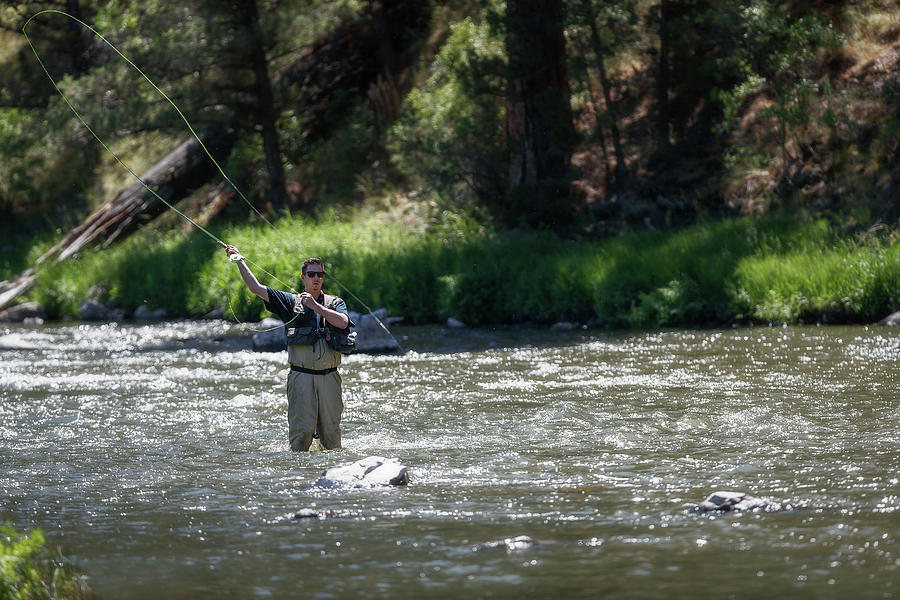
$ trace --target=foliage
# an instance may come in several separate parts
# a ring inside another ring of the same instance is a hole
[[[451,26],[451,33],[432,64],[428,66],[428,78],[423,85],[412,90],[405,100],[400,118],[392,127],[388,144],[394,165],[400,172],[426,189],[437,191],[444,199],[467,198],[496,198],[502,188],[503,158],[505,150],[503,130],[502,71],[504,60],[503,44],[487,23],[465,18]]]
[[[0,525],[0,600],[47,600],[89,598],[91,594],[84,582],[60,556],[52,556],[44,546],[44,537],[39,528],[26,535],[18,534],[10,525]]]
[[[305,125],[300,117],[291,110],[282,115],[280,130],[285,133],[283,148],[285,157],[296,166],[295,171],[306,187],[307,193],[318,202],[332,204],[342,204],[357,197],[357,183],[361,177],[361,165],[365,165],[368,157],[377,143],[377,135],[369,116],[370,110],[363,104],[352,110],[349,118],[342,119],[335,117],[333,121],[340,124],[333,128],[329,137],[311,142],[303,134]]]
[[[724,112],[722,127],[731,127],[738,118],[742,103],[752,95],[763,92],[773,96],[774,104],[762,112],[761,116],[772,116],[776,124],[779,145],[783,154],[789,153],[789,143],[795,148],[809,143],[808,130],[817,106],[819,93],[831,90],[828,79],[821,85],[816,81],[819,68],[818,52],[824,49],[837,47],[843,40],[831,24],[820,15],[809,14],[796,18],[780,4],[765,0],[754,0],[741,7],[739,23],[732,52],[717,60],[717,66],[735,78],[730,88],[724,91],[717,88],[712,89],[712,97],[722,103]],[[832,110],[825,117],[834,129],[836,116]]]
[[[895,57],[874,69],[860,62],[853,78],[840,76],[855,59],[846,34],[870,18],[868,41],[879,53],[895,42],[898,11],[891,2],[810,4],[759,0],[669,2],[665,23],[660,2],[581,0],[568,3],[567,54],[584,94],[605,88],[611,101],[580,98],[578,122],[596,124],[596,135],[585,137],[577,153],[579,166],[586,164],[578,211],[594,211],[623,236],[575,243],[532,231],[503,232],[477,221],[507,193],[505,110],[508,66],[500,1],[442,6],[451,31],[423,65],[394,125],[374,121],[369,107],[346,101],[361,92],[350,85],[329,99],[327,137],[306,136],[305,107],[287,98],[278,123],[287,174],[323,216],[340,201],[382,192],[385,159],[403,176],[387,212],[414,197],[441,215],[424,236],[373,218],[348,225],[326,215],[313,222],[288,217],[276,221],[276,229],[218,223],[216,234],[248,249],[247,257],[295,288],[297,258],[309,252],[326,256],[332,274],[371,305],[384,306],[418,324],[455,316],[477,323],[591,319],[611,326],[646,327],[741,320],[869,320],[896,307],[896,249],[887,237],[859,241],[817,217],[856,225],[881,218],[895,227],[899,138],[900,79]],[[0,213],[6,227],[0,268],[6,278],[25,267],[50,243],[50,234],[31,239],[25,216],[33,215],[33,229],[53,230],[78,220],[87,208],[118,190],[120,167],[100,152],[42,76],[26,46],[5,36],[0,51]],[[202,0],[141,3],[140,12],[124,0],[80,1],[84,16],[141,66],[184,110],[195,126],[212,123],[230,110],[253,111],[252,80],[243,57],[241,25],[228,17],[228,4]],[[44,265],[34,296],[55,316],[73,316],[86,297],[116,304],[128,313],[143,304],[166,308],[172,315],[199,315],[225,303],[241,320],[260,317],[262,305],[244,289],[213,243],[201,236],[146,232],[101,254],[86,251],[69,265]],[[145,166],[187,132],[152,88],[133,86],[138,76],[88,36],[71,36],[60,18],[34,23],[36,40],[58,82],[103,137]],[[367,3],[290,0],[259,4],[272,73]],[[262,141],[251,117],[225,164],[241,188],[258,197],[265,174]],[[660,34],[671,36],[671,150],[661,157],[653,148],[658,113]],[[787,200],[809,203],[800,222],[783,219],[704,221],[700,215],[785,206]],[[627,189],[610,188],[612,152],[604,135],[615,115],[629,174]],[[660,225],[654,216],[663,211],[690,213],[684,229],[623,234],[636,224]],[[0,11],[0,26],[18,35],[22,20],[44,2],[15,2]],[[518,222],[547,222],[538,211],[527,211]],[[601,40],[589,36],[588,14],[596,22]],[[754,197],[755,206],[742,205],[739,189]],[[601,70],[608,70],[608,84],[597,85]],[[822,198],[814,211],[806,198]],[[243,207],[223,214],[245,216]],[[722,168],[733,177],[722,185]]]
[[[757,254],[741,262],[735,270],[732,282],[733,305],[735,310],[757,321],[780,322],[871,322],[900,307],[900,247],[869,239],[861,243],[852,239],[834,239],[830,230],[823,236],[808,235],[794,247],[775,253]]]
[[[847,35],[862,35],[883,45],[896,31],[897,8],[890,3],[830,3],[820,6],[764,0],[669,2],[665,23],[658,2],[578,0],[566,3],[569,82],[583,93],[576,101],[580,129],[595,126],[595,134],[583,137],[578,165],[590,163],[584,179],[603,196],[612,161],[627,164],[632,186],[616,198],[626,221],[644,219],[640,206],[657,198],[699,197],[697,203],[683,202],[685,213],[710,204],[725,211],[746,170],[787,178],[814,154],[850,162],[858,150],[871,155],[880,170],[888,169],[897,152],[896,75],[874,86],[872,96],[848,94],[848,81],[826,75],[835,57],[852,60]],[[474,203],[501,213],[508,186],[505,114],[508,66],[502,1],[443,5],[434,23],[451,22],[450,32],[420,68],[417,82],[404,98],[400,119],[388,128],[346,95],[360,96],[352,84],[328,100],[326,139],[307,136],[306,106],[295,98],[280,98],[279,136],[288,179],[301,183],[304,205],[356,201],[367,191],[381,192],[365,178],[381,181],[388,162],[404,176],[399,196],[415,191],[449,206]],[[85,20],[95,26],[169,94],[199,130],[237,110],[245,127],[228,161],[228,172],[252,198],[266,190],[264,153],[254,114],[254,80],[246,59],[246,35],[226,4],[205,0],[142,2],[139,10],[125,0],[83,0],[78,3]],[[20,33],[23,20],[48,3],[31,0],[9,3],[0,14],[0,154],[0,217],[36,229],[70,224],[111,194],[110,174],[120,171],[83,129],[44,78]],[[106,142],[132,148],[128,153],[137,164],[148,164],[188,132],[171,107],[114,53],[59,15],[44,15],[30,25],[37,48],[60,86]],[[369,4],[356,0],[335,2],[287,0],[258,4],[272,74],[337,26]],[[660,35],[670,37],[669,105],[673,153],[661,158],[652,150],[658,101]],[[507,222],[548,222],[539,212],[584,211],[584,205],[554,207],[526,197],[537,204]],[[731,136],[756,97],[768,101],[756,115],[757,130]],[[849,176],[841,184],[857,188],[860,194],[890,195]],[[608,144],[613,117],[620,130],[619,159],[614,159]],[[851,117],[858,119],[859,148],[846,146],[854,125]],[[762,192],[786,196],[796,189],[761,186]],[[590,39],[588,17],[598,28],[599,40]],[[732,179],[717,183],[718,170],[732,171]],[[132,142],[157,138],[169,144]],[[817,194],[839,195],[833,186]],[[880,106],[861,116],[859,107]],[[845,142],[824,149],[822,142]],[[606,70],[606,84],[596,83]],[[397,79],[397,91],[408,89]]]

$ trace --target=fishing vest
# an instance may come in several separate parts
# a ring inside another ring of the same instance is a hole
[[[349,326],[343,329],[336,328],[323,318],[321,328],[317,324],[317,314],[312,311],[307,311],[300,301],[300,297],[297,293],[294,297],[293,311],[297,315],[292,321],[286,324],[285,329],[286,341],[288,345],[314,345],[320,338],[324,338],[329,348],[344,354],[350,354],[356,350],[355,342],[356,332],[350,330]],[[324,294],[324,307],[334,311],[338,300],[336,296]]]

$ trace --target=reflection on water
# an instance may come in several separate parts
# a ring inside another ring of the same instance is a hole
[[[438,328],[399,328],[404,355],[350,356],[342,369],[345,391],[344,450],[295,454],[288,450],[283,392],[286,378],[283,354],[253,353],[240,329],[221,322],[0,329],[0,517],[21,529],[40,527],[87,574],[101,598],[287,597],[494,597],[661,598],[695,596],[895,597],[900,594],[900,393],[897,388],[898,334],[887,328],[763,328],[621,334],[523,329],[444,331]],[[405,489],[335,491],[309,487],[324,468],[375,454],[395,458],[410,466],[411,484]],[[685,510],[718,489],[745,491],[794,508],[788,511],[710,516],[688,514]],[[295,521],[289,517],[300,508],[327,509],[331,518]],[[524,534],[535,544],[503,543]]]

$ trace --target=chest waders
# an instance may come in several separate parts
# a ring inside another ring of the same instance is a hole
[[[337,370],[342,354],[348,354],[355,350],[355,332],[350,331],[350,325],[342,329],[333,326],[324,319],[319,325],[317,314],[300,304],[299,295],[294,295],[294,321],[286,324],[285,332],[291,366],[287,384],[289,435],[292,451],[307,451],[314,438],[319,438],[326,449],[341,448],[340,420],[343,410],[341,378]],[[340,298],[325,294],[323,305],[333,311]]]

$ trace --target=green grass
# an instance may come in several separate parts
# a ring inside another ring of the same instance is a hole
[[[571,320],[627,328],[755,322],[839,321],[872,322],[900,308],[900,244],[892,244],[891,236],[859,238],[821,221],[802,223],[784,218],[725,220],[668,232],[636,233],[594,242],[569,242],[543,232],[495,233],[466,220],[424,236],[369,216],[351,223],[328,218],[312,222],[285,216],[272,229],[256,224],[217,230],[215,235],[239,247],[262,283],[283,289],[300,288],[298,268],[307,255],[321,256],[329,273],[325,286],[346,299],[352,310],[386,307],[393,315],[404,315],[409,323],[436,323],[454,317],[473,325]],[[89,252],[70,262],[45,267],[33,295],[53,317],[74,317],[81,302],[90,297],[121,308],[128,314],[140,305],[167,309],[171,316],[199,316],[219,306],[241,321],[263,317],[263,304],[246,290],[235,268],[216,244],[202,234],[142,233],[107,251]]]
[[[856,246],[849,240],[840,240],[831,245],[808,245],[782,254],[753,256],[742,262],[735,271],[734,284],[736,309],[758,321],[805,322],[815,321],[834,322],[870,322],[880,319],[892,311],[900,309],[900,246],[877,243]]]

